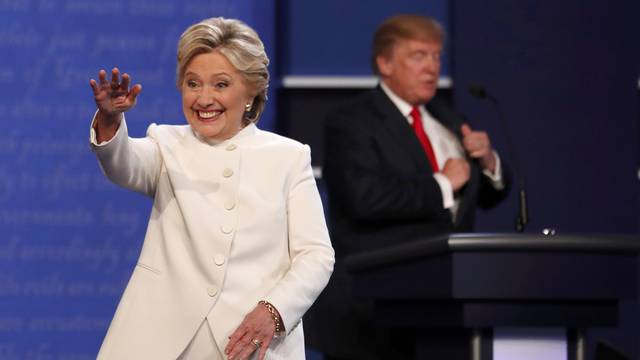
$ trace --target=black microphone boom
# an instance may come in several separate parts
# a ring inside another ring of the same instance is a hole
[[[485,88],[481,86],[477,85],[472,85],[470,86],[469,87],[469,93],[474,97],[478,99],[484,99],[487,97],[487,93]]]
[[[523,232],[528,222],[528,215],[526,195],[524,180],[521,172],[517,155],[512,141],[512,137],[502,109],[497,99],[493,96],[481,85],[471,85],[468,90],[471,95],[476,98],[481,100],[488,99],[494,106],[498,114],[507,142],[508,151],[512,161],[516,182],[518,185],[518,213],[516,218],[515,229],[518,232]]]

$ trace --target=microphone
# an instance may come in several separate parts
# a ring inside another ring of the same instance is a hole
[[[468,88],[470,94],[474,97],[478,99],[484,99],[487,97],[487,93],[485,88],[481,86],[477,85],[472,85]]]
[[[515,228],[516,232],[523,232],[529,220],[525,187],[524,180],[520,170],[517,154],[513,145],[512,137],[502,109],[497,99],[488,92],[482,85],[475,84],[468,87],[470,95],[479,100],[489,100],[494,106],[497,112],[506,139],[508,151],[513,163],[514,175],[518,188],[518,212],[515,223]]]

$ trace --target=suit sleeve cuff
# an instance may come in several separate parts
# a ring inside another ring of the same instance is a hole
[[[90,129],[90,139],[89,137],[91,147],[93,148],[105,146],[111,143],[115,139],[116,139],[121,132],[124,123],[125,117],[123,112],[123,117],[119,127],[115,135],[111,139],[98,143],[97,136],[95,128],[96,126],[96,117],[99,110],[96,110],[92,119]]]
[[[443,204],[443,209],[449,209],[453,207],[455,203],[454,200],[453,188],[449,180],[446,176],[441,173],[434,173],[433,176],[440,188],[442,194]]]
[[[493,173],[487,169],[483,169],[483,173],[490,181],[492,185],[496,190],[500,190],[504,189],[505,185],[503,179],[502,173],[501,162],[500,158],[497,153],[498,152],[492,151],[496,161],[495,167],[495,171]]]

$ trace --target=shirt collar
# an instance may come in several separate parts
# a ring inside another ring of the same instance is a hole
[[[413,106],[401,98],[397,95],[381,80],[380,85],[382,89],[398,109],[405,117],[409,117],[412,110]]]

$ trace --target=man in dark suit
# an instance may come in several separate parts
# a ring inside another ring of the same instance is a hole
[[[327,359],[403,359],[413,357],[406,333],[376,329],[372,321],[373,311],[370,303],[353,299],[351,278],[341,262],[346,255],[379,248],[439,233],[472,231],[476,206],[490,208],[506,197],[509,178],[486,133],[474,130],[446,104],[435,99],[440,71],[440,59],[445,35],[439,23],[432,18],[414,15],[402,15],[389,18],[379,27],[374,36],[372,64],[381,81],[379,86],[329,114],[326,125],[325,163],[323,172],[328,186],[333,245],[336,252],[336,263],[332,281],[305,320],[309,328],[307,339],[310,346],[324,352]]]

